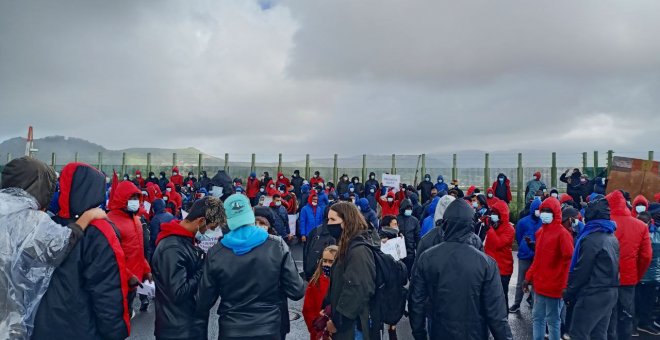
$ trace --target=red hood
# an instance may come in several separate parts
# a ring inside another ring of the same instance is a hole
[[[135,175],[141,175],[141,171],[140,170],[136,170]]]
[[[98,206],[105,200],[105,176],[95,168],[83,163],[68,163],[61,171],[59,182],[60,182],[60,195],[58,201],[60,209],[57,216],[65,219],[76,218],[86,210],[93,207]],[[76,192],[72,198],[71,192]]]
[[[278,172],[277,175],[277,179],[279,180],[281,176],[282,178],[280,179],[284,179],[285,178],[283,173],[282,172]]]
[[[180,221],[176,220],[172,220],[171,222],[161,224],[160,231],[156,240],[156,245],[163,239],[171,235],[187,237],[191,238],[192,243],[194,239],[194,234],[184,228],[180,225]]]
[[[175,186],[173,182],[168,182],[166,186],[166,188],[170,188],[172,192],[175,192],[176,190]]]
[[[606,196],[606,198],[610,206],[611,212],[611,216],[631,216],[631,212],[628,208],[626,203],[625,198],[622,193],[618,190],[617,190]]]
[[[552,223],[555,224],[553,223],[561,224],[562,220],[561,206],[559,201],[555,198],[554,197],[550,197],[544,200],[539,208],[539,210],[543,211],[542,210],[547,208],[551,210],[553,214],[553,219]]]
[[[386,197],[388,198],[392,197],[390,198],[395,198],[395,193],[392,191],[388,191]]]
[[[177,168],[176,166],[172,168],[172,172],[176,172],[179,176],[180,175],[178,167]]]
[[[494,196],[494,190],[492,188],[488,188],[486,193],[489,194],[493,194]]]
[[[469,187],[467,191],[467,196],[472,196],[472,195],[476,189],[476,186],[473,185]]]
[[[491,210],[499,216],[501,221],[500,225],[506,225],[510,223],[510,214],[508,206],[504,201],[498,200],[500,201],[495,202],[491,208]]]
[[[564,195],[561,195],[560,203],[562,204],[573,200],[572,196],[571,196],[567,194],[562,194]]]
[[[147,185],[146,190],[148,194],[149,198],[149,200],[152,204],[155,199],[162,198],[162,193],[158,185],[152,184],[154,183],[149,182]]]
[[[118,210],[125,209],[127,205],[129,198],[134,195],[141,195],[141,191],[130,181],[121,181],[117,186],[111,200],[109,204],[109,210]]]
[[[636,210],[634,207],[638,206],[639,205],[644,205],[648,211],[649,205],[649,201],[642,195],[638,195],[633,201],[633,205],[632,203],[633,208],[631,213],[632,213],[633,217],[637,218],[637,214],[638,215]]]
[[[316,197],[317,196],[316,191],[311,191],[309,196],[308,199],[308,203],[311,207],[312,203],[312,198]]]

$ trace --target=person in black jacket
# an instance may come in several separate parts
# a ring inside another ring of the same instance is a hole
[[[225,217],[224,210],[219,199],[215,197],[208,196],[196,201],[193,205],[190,212],[183,221],[172,221],[161,225],[161,229],[156,241],[157,247],[152,259],[152,270],[156,288],[156,313],[154,334],[157,339],[206,339],[208,332],[207,326],[208,318],[200,318],[195,316],[195,302],[194,298],[198,288],[203,261],[203,251],[194,245],[195,236],[197,232],[203,233],[208,229],[213,229],[224,222]]]
[[[299,198],[302,196],[302,191],[301,189],[303,184],[305,180],[300,175],[300,170],[295,169],[291,179],[291,185],[293,185],[295,195]]]
[[[169,179],[167,177],[165,172],[161,171],[159,174],[158,184],[161,190],[161,192],[165,193],[167,188],[167,184],[169,183]]]
[[[150,236],[149,241],[149,247],[144,249],[149,249],[149,254],[148,258],[150,262],[156,248],[156,240],[159,234],[163,223],[167,223],[173,220],[174,216],[170,213],[166,211],[166,202],[162,199],[155,199],[152,205],[154,213],[153,217],[149,223]]]
[[[92,221],[82,237],[65,260],[55,271],[53,277],[37,311],[32,339],[125,339],[129,334],[129,322],[127,301],[128,287],[128,278],[125,272],[125,257],[119,241],[118,232],[108,219]],[[105,199],[105,177],[101,172],[85,164],[79,163],[71,163],[64,167],[61,173],[61,191],[59,200],[60,210],[53,220],[61,224],[68,224],[88,209],[99,206]]]
[[[474,211],[470,205],[463,200],[456,200],[450,204],[443,216],[446,241],[427,250],[421,254],[415,265],[410,287],[409,304],[410,321],[413,335],[416,340],[427,339],[426,320],[426,303],[430,298],[432,323],[430,333],[430,339],[475,339],[484,340],[489,338],[489,330],[495,340],[512,339],[512,334],[507,319],[507,312],[498,267],[494,260],[468,243],[473,236],[473,219]]]
[[[607,200],[602,198],[589,203],[585,210],[586,225],[578,236],[571,263],[567,288],[563,298],[567,304],[574,306],[572,316],[570,335],[571,339],[606,339],[608,335],[608,327],[613,308],[617,305],[619,278],[619,243],[614,234],[615,225],[610,219],[610,208]]]
[[[303,269],[307,282],[311,279],[317,266],[319,260],[322,255],[323,250],[328,246],[337,244],[337,240],[330,234],[327,224],[327,211],[326,214],[325,222],[321,225],[311,231],[308,236],[304,248],[305,257],[303,260]]]
[[[399,228],[405,239],[407,257],[401,261],[405,263],[408,270],[409,279],[412,272],[412,268],[415,260],[415,251],[419,242],[420,228],[419,220],[413,216],[413,206],[411,200],[405,198],[401,203],[399,209],[399,214],[397,217]]]
[[[378,192],[380,188],[379,182],[378,181],[374,172],[370,172],[369,177],[369,178],[365,183],[365,188],[368,188],[373,185],[375,192]]]
[[[149,172],[149,176],[148,177],[145,181],[145,187],[147,183],[152,183],[156,185],[159,185],[159,183],[158,179],[153,171],[151,172]]]
[[[581,197],[582,191],[581,184],[580,180],[582,175],[579,169],[576,168],[572,170],[570,176],[568,168],[560,177],[560,181],[567,184],[567,193],[572,197],[574,201],[578,203],[582,202]]]
[[[426,174],[423,181],[417,186],[417,190],[420,191],[422,200],[421,202],[423,206],[425,204],[430,200],[431,196],[431,191],[434,187],[434,184],[432,183],[430,174]]]
[[[282,238],[268,234],[265,230],[255,225],[255,217],[247,197],[238,193],[229,197],[224,203],[228,226],[231,231],[223,237],[217,245],[210,249],[203,270],[196,298],[197,303],[196,314],[200,319],[208,319],[210,310],[219,297],[218,319],[219,327],[218,338],[223,340],[240,339],[280,339],[282,335],[282,308],[284,299],[300,300],[304,295],[304,283],[299,274],[288,247]]]

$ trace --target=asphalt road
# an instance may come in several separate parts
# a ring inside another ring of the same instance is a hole
[[[513,333],[514,339],[527,340],[532,340],[532,328],[531,311],[527,303],[523,301],[521,308],[521,312],[517,314],[509,314],[509,322]],[[154,325],[154,304],[152,303],[147,312],[137,312],[136,316],[132,319],[132,330],[130,339],[137,340],[154,339],[153,333]],[[309,334],[301,314],[302,305],[302,301],[289,301],[291,324],[291,331],[286,339],[295,340],[309,339]],[[398,330],[397,334],[399,339],[412,339],[410,325],[408,319],[404,317],[397,326]],[[217,339],[217,306],[212,309],[209,325],[209,339]],[[512,304],[514,297],[517,272],[517,264],[515,264],[510,286],[509,289],[509,300]],[[301,269],[302,249],[295,245],[292,249],[294,258],[297,262]],[[656,339],[660,337],[640,337],[636,339]],[[384,339],[389,338],[385,335]]]

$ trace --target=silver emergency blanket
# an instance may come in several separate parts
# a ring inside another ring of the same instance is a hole
[[[38,202],[23,189],[9,188],[0,190],[0,339],[29,339],[33,329],[35,317],[39,303],[46,291],[55,269],[66,258],[71,230],[52,221],[46,213],[38,210]]]

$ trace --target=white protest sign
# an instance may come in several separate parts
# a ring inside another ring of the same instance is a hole
[[[296,224],[298,217],[298,215],[296,214],[290,215],[292,214],[288,215],[288,219],[290,231],[290,235],[296,235]]]
[[[381,247],[381,251],[385,254],[391,255],[395,260],[400,260],[408,256],[407,255],[404,237],[398,237],[382,241]]]
[[[382,174],[382,180],[381,182],[382,186],[393,188],[394,193],[399,191],[399,189],[401,181],[400,175],[384,174]]]
[[[150,298],[154,298],[155,296],[155,283],[147,280],[146,279],[143,283],[142,281],[142,286],[138,286],[137,290],[137,294],[144,295],[148,296]]]
[[[188,216],[188,212],[184,211],[186,210],[181,210],[182,219],[184,219]]]
[[[272,196],[262,196],[263,198],[262,206],[267,207],[269,207],[271,202],[273,201],[273,200]]]

